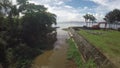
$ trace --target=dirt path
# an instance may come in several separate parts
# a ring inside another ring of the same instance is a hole
[[[68,36],[67,32],[60,29],[58,29],[57,32],[57,39],[58,39],[54,45],[54,49],[49,51],[47,51],[41,55],[36,58],[33,62],[33,64],[31,68],[67,68],[66,65],[67,61],[66,57],[67,59],[67,53],[66,55],[68,47],[68,46],[66,42],[66,39],[70,36]]]

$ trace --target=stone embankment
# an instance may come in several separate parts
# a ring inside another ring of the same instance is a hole
[[[77,44],[77,48],[78,48],[82,56],[84,61],[88,61],[89,59],[93,59],[98,68],[117,68],[103,53],[98,49],[90,43],[88,43],[90,42],[86,40],[83,36],[78,34],[75,30],[75,29],[70,27],[69,29],[69,33],[72,37],[76,43]]]

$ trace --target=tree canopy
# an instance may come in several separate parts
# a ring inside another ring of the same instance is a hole
[[[109,23],[113,23],[117,22],[115,21],[120,22],[120,10],[118,9],[113,9],[115,10],[111,11],[105,15],[105,18],[103,19]]]
[[[96,19],[93,15],[89,14],[87,14],[83,16],[86,21],[88,21],[88,20],[92,22],[94,22]]]
[[[12,4],[11,0],[0,0],[0,63],[2,64],[3,68],[31,68],[27,65],[30,65],[33,58],[37,56],[37,55],[41,53],[41,50],[52,47],[50,44],[52,45],[55,42],[56,38],[56,33],[52,34],[53,30],[54,32],[55,30],[52,26],[52,24],[57,24],[56,22],[56,18],[57,16],[55,14],[48,12],[46,7],[43,6],[45,5],[37,5],[33,3],[29,3],[29,0],[17,0],[17,4],[15,5]],[[48,46],[49,44],[49,47],[45,47]]]

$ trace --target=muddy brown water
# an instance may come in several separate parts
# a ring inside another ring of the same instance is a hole
[[[67,53],[68,46],[66,42],[66,39],[70,38],[69,37],[68,33],[65,31],[61,29],[57,29],[57,40],[54,45],[54,49],[52,50],[46,51],[42,54],[35,58],[35,60],[34,60],[31,68],[67,68],[66,65],[67,59],[66,61],[67,56],[66,52]]]

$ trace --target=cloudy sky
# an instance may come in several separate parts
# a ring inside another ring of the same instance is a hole
[[[97,21],[103,21],[103,17],[104,17],[106,13],[116,8],[119,9],[120,9],[120,0],[29,0],[30,2],[38,4],[45,5],[45,7],[47,7],[49,12],[51,12],[57,15],[57,21],[59,22],[74,21],[84,21],[83,15],[85,15],[87,13],[93,14],[97,19]]]

